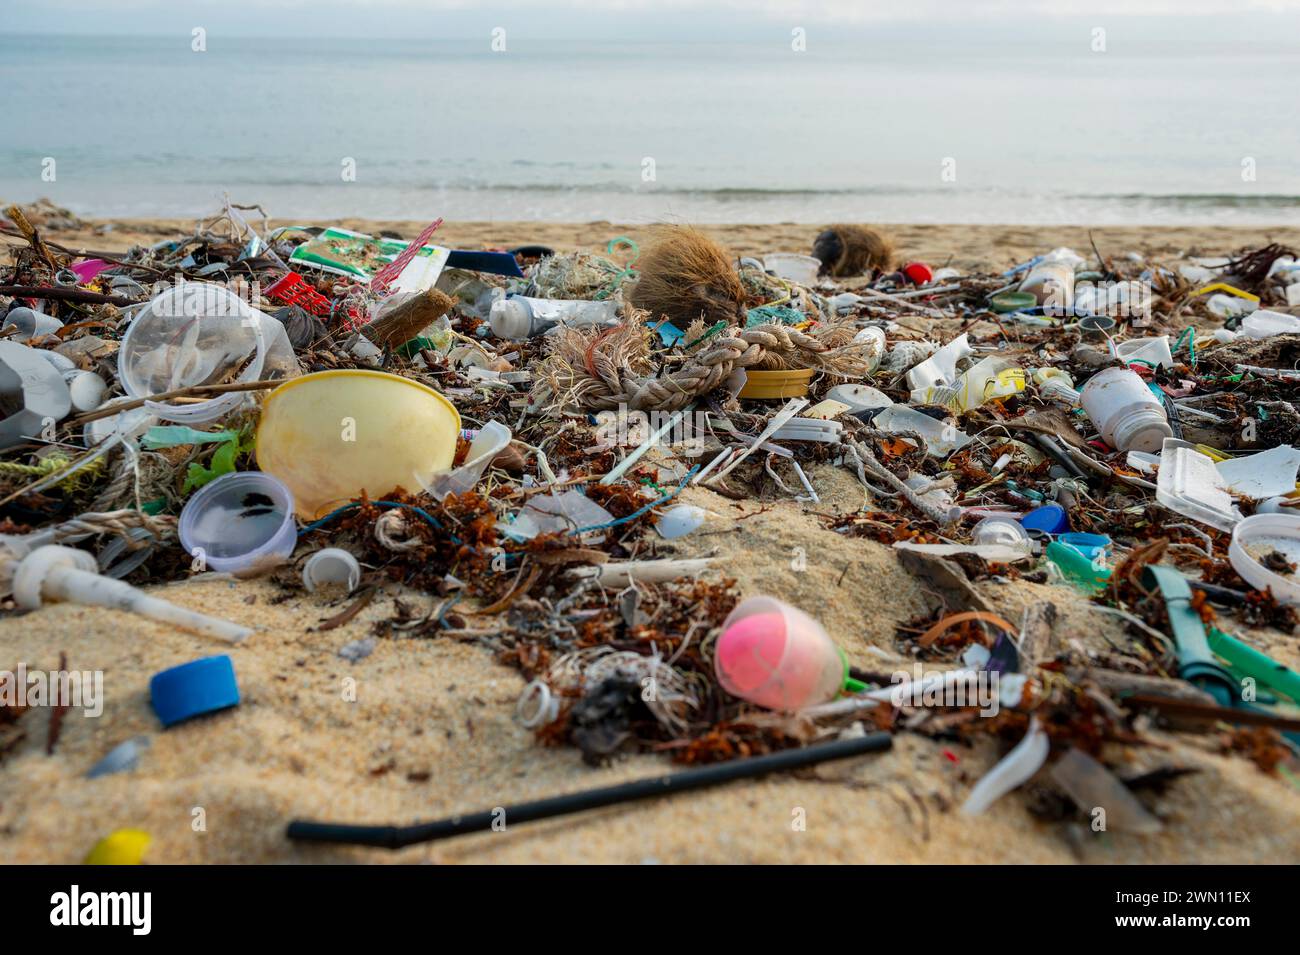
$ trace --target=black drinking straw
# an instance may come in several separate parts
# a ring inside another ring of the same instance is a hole
[[[889,733],[878,732],[859,737],[832,741],[616,785],[538,800],[508,807],[406,826],[369,826],[293,820],[285,832],[291,840],[373,846],[393,849],[490,829],[503,813],[507,825],[566,815],[605,806],[718,785],[730,781],[793,769],[891,748],[892,738]]]

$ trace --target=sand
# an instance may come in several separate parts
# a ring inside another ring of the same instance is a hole
[[[1171,257],[1182,253],[1217,255],[1248,245],[1257,246],[1274,241],[1300,248],[1300,227],[1118,227],[979,225],[921,225],[887,224],[880,227],[895,237],[900,254],[909,259],[920,259],[938,267],[948,264],[958,268],[1004,268],[1057,246],[1069,246],[1086,255],[1089,248],[1089,233],[1106,256],[1135,251],[1158,257]],[[537,243],[559,249],[603,250],[608,240],[623,234],[641,242],[652,229],[647,224],[525,222],[503,221],[499,222],[448,222],[440,228],[434,241],[453,248],[508,248]],[[111,223],[111,231],[101,231],[107,223],[91,223],[85,228],[55,233],[55,240],[72,247],[104,251],[122,251],[134,243],[149,244],[194,230],[194,220],[142,219]],[[809,252],[819,228],[805,224],[772,224],[708,225],[701,227],[738,256],[777,251]],[[372,234],[389,229],[404,237],[414,237],[428,222],[351,219],[332,224]],[[292,223],[288,220],[271,220],[272,228]]]
[[[1000,863],[1293,862],[1300,857],[1300,792],[1242,759],[1219,756],[1213,736],[1152,734],[1159,745],[1107,754],[1135,771],[1167,764],[1199,768],[1154,803],[1167,824],[1159,835],[1140,837],[1035,821],[1021,792],[1010,795],[977,821],[956,812],[971,786],[999,755],[991,739],[969,747],[900,733],[891,752],[787,776],[545,822],[507,829],[399,851],[300,846],[283,837],[290,818],[384,824],[413,822],[651,775],[672,768],[664,758],[640,755],[599,770],[584,766],[575,749],[542,747],[510,717],[523,680],[483,647],[450,639],[379,639],[371,656],[350,664],[336,652],[394,614],[395,597],[428,608],[433,598],[389,588],[345,627],[317,629],[348,601],[303,592],[282,603],[274,583],[207,577],[155,589],[161,597],[257,628],[247,642],[232,648],[120,613],[65,605],[0,620],[0,667],[55,668],[63,650],[71,668],[104,671],[105,705],[98,719],[69,712],[54,755],[45,755],[47,712],[31,711],[21,719],[28,737],[0,763],[0,857],[10,862],[77,863],[100,837],[120,827],[141,828],[153,836],[145,861],[157,863],[316,862],[723,862]],[[932,606],[924,585],[901,568],[888,546],[827,531],[817,516],[851,512],[864,504],[864,493],[847,472],[820,465],[809,473],[824,502],[807,510],[788,501],[738,502],[692,487],[683,497],[711,512],[703,528],[660,552],[713,557],[744,594],[769,593],[815,612],[854,661],[873,670],[908,664],[894,627]],[[937,264],[1004,266],[1055,244],[1087,247],[1087,230],[1004,227],[899,227],[902,247]],[[148,704],[148,678],[161,669],[221,651],[233,658],[244,700],[232,710],[163,731]],[[1209,254],[1270,239],[1300,244],[1300,231],[1207,229],[1098,230],[1093,234],[1106,252],[1202,250]],[[457,247],[534,242],[593,248],[628,229],[607,224],[451,223],[438,238]],[[1119,625],[1061,587],[992,581],[979,584],[984,595],[1013,621],[1032,599],[1053,599],[1061,610],[1060,632],[1068,639],[1120,638]],[[814,229],[792,226],[711,228],[738,253],[808,249]],[[143,733],[152,742],[135,771],[86,781],[84,772],[116,744]],[[119,251],[159,224],[134,223],[106,233],[53,234],[55,242]],[[1300,666],[1296,639],[1273,631],[1239,631],[1292,667]]]

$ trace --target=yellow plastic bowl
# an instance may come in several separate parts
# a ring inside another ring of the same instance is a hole
[[[741,399],[779,399],[806,396],[814,369],[801,369],[790,371],[747,371],[746,382],[739,393]]]
[[[338,370],[315,373],[293,379],[273,390],[265,400],[256,440],[256,457],[260,469],[282,480],[294,494],[296,514],[307,520],[315,520],[366,492],[373,498],[399,487],[416,493],[436,474],[452,467],[460,425],[459,413],[448,399],[427,386],[399,376],[371,370]]]

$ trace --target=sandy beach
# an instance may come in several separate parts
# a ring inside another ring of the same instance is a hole
[[[372,654],[352,664],[337,653],[394,616],[397,598],[426,610],[434,599],[389,586],[347,624],[323,631],[320,625],[351,601],[283,589],[271,581],[208,576],[156,589],[166,599],[254,627],[254,636],[232,648],[115,611],[58,606],[0,618],[0,667],[55,668],[63,652],[71,669],[104,671],[105,706],[98,719],[69,713],[54,753],[46,755],[47,713],[29,711],[19,724],[27,737],[0,759],[0,856],[12,863],[77,863],[100,837],[120,828],[144,829],[153,839],[144,859],[154,863],[460,863],[591,862],[618,863],[1287,863],[1300,859],[1300,793],[1287,781],[1220,752],[1216,736],[1150,732],[1157,744],[1109,753],[1134,773],[1171,765],[1194,769],[1159,798],[1165,829],[1157,835],[1095,834],[1034,820],[1024,791],[1011,794],[976,821],[956,812],[972,785],[999,757],[991,739],[972,746],[897,733],[893,751],[785,776],[402,850],[304,847],[284,838],[291,817],[401,825],[665,772],[669,760],[644,754],[593,770],[575,749],[544,747],[511,718],[524,679],[482,646],[447,638],[379,639]],[[710,512],[701,531],[659,547],[659,556],[716,556],[743,595],[768,593],[815,613],[854,662],[877,671],[910,665],[894,629],[932,606],[923,584],[903,570],[889,546],[828,531],[822,517],[855,512],[870,499],[847,471],[821,464],[808,472],[823,501],[809,509],[780,498],[737,502],[697,487],[682,496]],[[1300,248],[1300,228],[1126,228],[888,225],[903,258],[966,269],[1001,270],[1054,246],[1171,258],[1188,254],[1218,255],[1274,241]],[[149,676],[195,657],[230,652],[243,694],[240,707],[163,731],[149,706]],[[447,222],[433,240],[460,250],[544,243],[555,248],[601,250],[616,235],[644,239],[647,226],[610,223]],[[1062,638],[1087,642],[1120,636],[1121,625],[1063,586],[985,580],[977,589],[1011,621],[1034,599],[1057,603]],[[192,221],[128,220],[46,232],[46,238],[72,249],[116,253],[186,232]],[[705,227],[732,252],[810,251],[816,226],[775,224]],[[111,748],[139,734],[151,741],[136,770],[87,781],[84,773]],[[1274,630],[1235,630],[1291,668],[1300,668],[1300,643]],[[360,231],[414,236],[425,223],[353,220],[336,224]],[[791,555],[803,548],[807,570],[790,573]],[[807,829],[791,828],[800,809]],[[196,832],[196,809],[207,825]]]
[[[1300,227],[1245,227],[1237,226],[1163,227],[976,225],[883,224],[878,226],[895,238],[900,255],[939,266],[950,265],[959,269],[1006,268],[1051,248],[1066,246],[1086,252],[1090,235],[1104,255],[1136,251],[1157,258],[1191,254],[1217,255],[1242,246],[1276,242],[1293,246],[1300,245]],[[454,249],[507,248],[536,243],[562,250],[603,251],[609,240],[621,235],[644,241],[653,224],[623,224],[601,221],[578,223],[501,221],[497,222],[444,222],[434,241]],[[72,247],[120,253],[134,244],[148,245],[192,231],[195,220],[167,219],[130,219],[99,223],[87,222],[86,227],[59,231],[55,240]],[[706,225],[700,227],[737,255],[753,255],[776,251],[809,252],[820,227],[804,223]],[[410,238],[427,225],[427,221],[403,220],[346,219],[317,225],[335,225],[373,235],[389,231]],[[270,228],[298,224],[301,220],[271,220]],[[260,227],[260,219],[249,218]]]

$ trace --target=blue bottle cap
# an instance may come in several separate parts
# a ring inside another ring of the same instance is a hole
[[[1057,504],[1052,503],[1035,508],[1024,515],[1019,522],[1028,530],[1037,530],[1050,534],[1058,534],[1069,530],[1068,516],[1064,508]]]
[[[164,726],[168,727],[192,718],[235,706],[241,702],[232,661],[228,655],[218,655],[199,659],[158,673],[150,681],[151,705]]]

